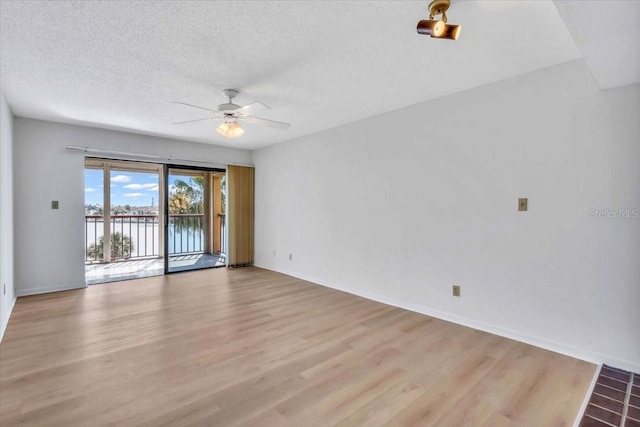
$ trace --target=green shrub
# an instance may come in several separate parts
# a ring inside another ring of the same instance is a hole
[[[124,235],[119,232],[111,233],[111,242],[110,246],[111,260],[122,259],[127,259],[131,257],[131,252],[134,248],[129,236]],[[87,250],[87,255],[89,259],[93,259],[104,260],[104,235],[99,238],[98,244],[92,243]]]

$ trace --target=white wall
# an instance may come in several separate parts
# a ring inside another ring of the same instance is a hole
[[[595,219],[591,209],[640,209],[640,84],[599,92],[582,60],[565,64],[358,122],[253,152],[256,169],[256,264],[360,295],[504,335],[595,362],[604,362],[640,371],[640,218]],[[517,212],[517,197],[529,197],[529,212]],[[461,298],[451,297],[453,283],[461,285]]]
[[[13,116],[3,92],[0,90],[0,341],[1,341],[7,326],[11,312],[16,300],[14,291],[13,224],[13,165],[12,156],[13,134]]]
[[[14,121],[15,264],[15,279],[17,296],[84,287],[84,152],[65,150],[66,145],[71,145],[151,155],[159,155],[214,162],[219,164],[236,163],[251,164],[251,152],[243,150],[99,129],[54,123],[16,117]],[[59,200],[59,210],[50,210],[52,200]]]

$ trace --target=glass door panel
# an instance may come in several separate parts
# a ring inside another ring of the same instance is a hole
[[[103,169],[95,169],[86,167],[85,172],[85,265],[103,262],[103,258],[100,248],[102,244],[104,232],[104,184],[104,173]]]
[[[189,169],[174,167],[168,167],[167,172],[167,205],[166,228],[167,272],[185,271],[203,268],[207,268],[225,265],[221,234],[220,215],[223,215],[220,185],[224,172],[200,169]]]
[[[164,248],[161,222],[162,218],[160,196],[163,192],[163,184],[160,180],[162,165],[138,162],[91,158],[86,158],[85,163],[85,279],[88,284],[93,284],[164,274]]]
[[[110,228],[111,242],[110,255],[111,261],[120,261],[134,259],[157,258],[163,254],[160,248],[159,207],[159,173],[137,172],[129,170],[111,169],[110,174],[110,202]]]

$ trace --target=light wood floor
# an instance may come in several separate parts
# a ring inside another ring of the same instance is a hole
[[[94,286],[86,289],[18,299],[0,350],[0,426],[18,425],[41,426],[167,426],[332,426],[556,426],[572,426],[594,373],[594,365],[496,336],[371,301],[258,268],[215,269]]]

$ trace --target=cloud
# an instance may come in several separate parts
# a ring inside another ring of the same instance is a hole
[[[121,196],[129,198],[136,198],[141,197],[146,195],[143,193],[125,193]]]
[[[96,188],[92,188],[88,187],[89,188],[85,188],[85,192],[96,192],[97,190]]]
[[[138,184],[134,183],[132,184],[128,184],[123,187],[124,188],[134,190],[148,189],[149,190],[158,190],[158,184],[152,183]]]
[[[131,179],[131,177],[126,175],[118,175],[116,176],[111,178],[111,181],[114,182],[122,183],[129,182]]]
[[[156,184],[154,184],[154,186],[146,189],[149,191],[159,191],[159,186]]]

